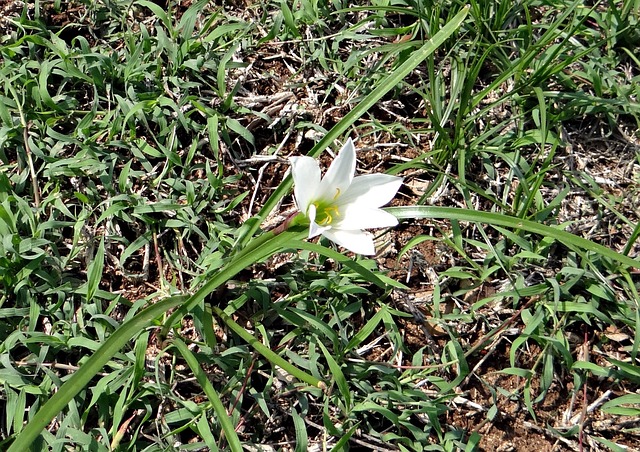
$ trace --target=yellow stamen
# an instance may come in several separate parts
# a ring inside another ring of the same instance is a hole
[[[339,217],[339,212],[338,207],[334,205],[324,206],[319,203],[315,204],[316,208],[316,221],[318,225],[324,226],[328,225],[332,223],[335,217]]]

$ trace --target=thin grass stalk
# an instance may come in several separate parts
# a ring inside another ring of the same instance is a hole
[[[195,376],[198,382],[205,392],[221,426],[222,430],[232,452],[242,452],[242,446],[232,423],[232,421],[225,408],[218,394],[213,387],[207,375],[201,367],[196,357],[188,348],[184,342],[178,339],[174,339],[173,344],[178,350],[185,360]]]
[[[547,237],[552,237],[564,245],[577,251],[585,250],[594,252],[628,267],[640,269],[640,260],[636,260],[589,240],[577,236],[563,230],[535,222],[497,213],[476,211],[459,208],[447,207],[415,206],[408,207],[392,207],[384,209],[399,219],[443,219],[473,222],[510,227],[517,230],[524,230]]]

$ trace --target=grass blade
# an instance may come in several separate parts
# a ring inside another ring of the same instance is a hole
[[[183,303],[187,300],[188,296],[178,296],[165,299],[147,308],[136,315],[129,321],[116,330],[109,338],[86,362],[79,370],[74,373],[33,417],[28,423],[7,451],[14,452],[28,450],[30,445],[34,442],[40,433],[48,424],[91,380],[115,354],[119,352],[128,342],[133,337],[166,311]]]
[[[101,279],[104,267],[104,237],[103,237],[93,260],[89,266],[87,278],[87,294],[86,299],[87,303],[91,301],[97,290]]]
[[[321,349],[326,359],[332,374],[332,379],[334,379],[344,402],[346,413],[344,414],[348,414],[352,408],[352,401],[348,383],[343,372],[342,373],[341,367],[335,360],[329,351],[322,342],[318,342],[318,345]]]
[[[475,211],[465,209],[448,207],[414,206],[409,207],[390,207],[385,210],[400,219],[443,219],[474,222],[496,225],[518,229],[552,238],[575,250],[581,250],[592,251],[626,266],[634,268],[640,268],[640,261],[625,256],[606,247],[557,228],[518,218],[498,213]]]
[[[156,319],[171,309],[181,306],[178,311],[183,312],[201,301],[218,287],[243,269],[269,255],[287,247],[300,234],[300,230],[292,230],[275,236],[271,233],[264,234],[254,240],[258,246],[251,246],[247,252],[239,253],[219,272],[191,297],[184,295],[166,298],[144,309],[118,328],[87,361],[79,370],[75,372],[31,419],[7,451],[11,452],[26,450],[55,416],[81,391],[112,357],[122,349],[128,342]],[[268,349],[265,353],[273,355],[281,361],[274,363],[284,368],[289,364]],[[323,383],[309,375],[308,383],[321,387]],[[305,380],[301,372],[294,371],[293,375],[301,374]],[[247,336],[249,334],[238,326]]]
[[[223,404],[208,378],[207,374],[202,369],[195,355],[189,350],[184,342],[176,338],[173,343],[185,360],[193,372],[198,382],[206,394],[214,410],[222,428],[230,448],[234,452],[240,452],[243,450],[239,439],[236,433],[232,422]]]
[[[221,309],[214,307],[214,313],[219,316],[224,323],[235,333],[239,336],[274,365],[278,366],[299,380],[318,388],[324,389],[327,385],[320,380],[294,366],[275,353],[268,347],[263,344],[255,337],[234,321]]]

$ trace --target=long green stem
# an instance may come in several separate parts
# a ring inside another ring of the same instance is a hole
[[[161,337],[165,337],[177,318],[182,316],[222,284],[230,279],[242,270],[276,252],[286,247],[292,240],[301,238],[306,234],[307,228],[302,226],[294,225],[288,230],[280,234],[276,234],[272,231],[263,234],[255,238],[244,249],[234,256],[230,260],[213,278],[206,283],[182,306],[172,314],[163,327],[161,333]]]
[[[271,363],[280,367],[291,375],[302,381],[311,385],[322,389],[326,389],[326,384],[320,380],[294,366],[275,353],[268,347],[263,344],[255,337],[238,324],[220,308],[214,307],[214,311],[230,329],[238,335],[252,347],[271,362]]]
[[[207,375],[200,366],[196,357],[181,340],[175,339],[173,343],[188,364],[200,385],[203,389],[209,400],[216,414],[230,448],[234,452],[242,452],[242,446],[229,416],[221,400],[210,381]]]

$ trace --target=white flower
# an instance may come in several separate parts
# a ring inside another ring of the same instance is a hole
[[[318,162],[310,157],[290,157],[294,182],[294,193],[297,207],[310,221],[309,238],[322,235],[353,252],[366,255],[375,255],[375,248],[371,234],[361,229],[390,227],[398,224],[396,217],[380,209],[394,197],[402,183],[402,178],[384,174],[373,174],[354,177],[356,158],[355,147],[349,138],[322,179]]]

